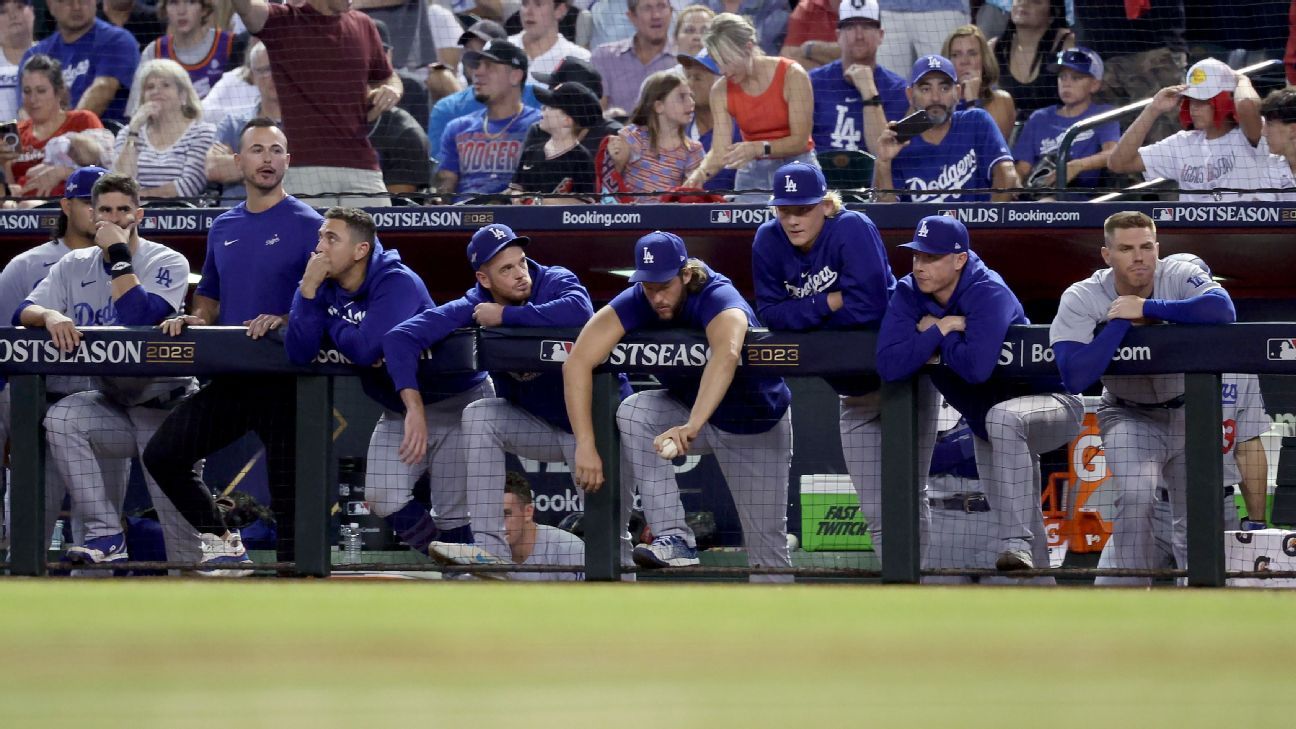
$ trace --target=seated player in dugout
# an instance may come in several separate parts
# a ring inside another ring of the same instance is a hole
[[[576,535],[557,527],[539,524],[534,520],[535,510],[531,486],[523,475],[514,470],[506,474],[503,501],[504,531],[512,562],[520,566],[568,566],[580,568],[581,572],[508,572],[508,579],[522,581],[578,581],[584,578],[583,571],[585,560],[584,542]]]
[[[992,376],[1010,325],[1030,324],[1019,301],[998,274],[983,263],[971,248],[967,228],[954,217],[939,215],[922,218],[911,241],[901,246],[913,250],[913,272],[899,280],[878,333],[877,371],[886,382],[914,377],[937,355],[940,362],[929,371],[932,384],[965,418],[973,433],[978,469],[994,514],[997,543],[995,568],[1006,571],[1048,566],[1047,542],[1040,505],[1040,454],[1062,447],[1078,433],[1084,412],[1079,397],[1066,393],[1056,377],[1027,381],[1000,380]],[[936,422],[935,408],[921,408],[920,468],[925,472],[930,461]]]
[[[920,57],[912,68],[907,93],[913,110],[926,112],[932,125],[909,139],[900,139],[897,134],[898,123],[892,122],[885,128],[877,128],[881,114],[865,113],[866,136],[877,141],[871,148],[876,156],[873,183],[877,190],[909,190],[898,195],[891,192],[879,193],[878,201],[945,202],[1012,201],[1016,195],[1011,190],[1020,186],[1010,150],[994,121],[984,109],[974,108],[956,111],[960,89],[954,64],[938,54]],[[964,189],[992,189],[997,192],[960,193]]]
[[[787,494],[792,442],[789,390],[781,377],[737,371],[748,329],[761,324],[729,279],[688,255],[682,238],[669,232],[655,231],[640,238],[634,248],[635,266],[630,285],[586,324],[563,367],[566,404],[576,442],[574,478],[578,487],[591,492],[600,489],[604,480],[602,456],[595,446],[592,410],[594,368],[605,360],[626,334],[638,331],[682,328],[705,332],[712,354],[699,375],[692,371],[657,375],[665,389],[644,390],[626,399],[618,409],[617,420],[622,440],[622,456],[628,464],[654,538],[650,545],[639,545],[633,552],[634,562],[647,569],[699,565],[696,537],[686,521],[672,462],[679,455],[714,453],[740,516],[749,567],[789,570],[791,566],[786,535]],[[752,582],[790,582],[789,574],[753,574]],[[622,528],[630,515],[623,509]]]
[[[384,249],[376,236],[372,217],[361,209],[335,207],[326,211],[316,247],[293,299],[284,342],[290,361],[303,366],[314,359],[326,339],[355,365],[364,391],[384,409],[370,438],[366,459],[365,492],[374,514],[383,517],[409,548],[424,554],[432,540],[463,543],[472,542],[465,490],[466,456],[459,419],[464,406],[495,393],[485,373],[446,374],[419,367],[415,387],[398,389],[383,367],[383,339],[395,326],[435,306],[421,278],[403,263],[397,251]],[[414,485],[423,474],[428,473],[433,514],[413,497]]]
[[[774,218],[758,227],[753,244],[752,261],[758,316],[771,329],[797,331],[838,330],[878,327],[896,282],[875,224],[861,212],[844,210],[837,191],[829,191],[821,169],[798,161],[779,168],[775,175]],[[840,432],[847,469],[859,498],[876,554],[881,554],[882,534],[881,493],[881,437],[879,379],[874,375],[826,378],[840,397]]]

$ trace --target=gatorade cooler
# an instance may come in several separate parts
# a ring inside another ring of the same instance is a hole
[[[800,485],[801,503],[801,546],[804,551],[872,551],[872,545],[854,488],[848,475],[836,474],[806,474],[801,477]]]

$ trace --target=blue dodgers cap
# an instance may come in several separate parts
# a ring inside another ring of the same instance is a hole
[[[479,270],[481,266],[490,260],[503,249],[511,245],[526,246],[530,241],[529,237],[516,235],[512,229],[506,225],[500,224],[490,224],[479,229],[472,237],[467,247],[467,254],[470,264],[474,271]]]
[[[941,73],[947,76],[952,82],[957,82],[957,72],[953,63],[949,59],[939,55],[932,54],[920,57],[913,65],[909,80],[909,87],[916,85],[921,78],[929,73]]]
[[[827,184],[822,171],[818,166],[796,161],[784,165],[777,170],[772,178],[775,196],[770,203],[775,206],[790,206],[813,205],[823,201],[827,191]]]
[[[92,191],[94,184],[109,170],[96,166],[88,166],[77,169],[67,178],[63,195],[64,199],[88,199],[92,197]]]
[[[1100,80],[1104,77],[1104,64],[1099,54],[1088,48],[1076,46],[1075,48],[1059,52],[1057,56],[1057,65],[1061,68],[1067,68]]]
[[[691,62],[701,66],[711,73],[718,76],[722,73],[715,59],[708,52],[705,48],[695,55],[681,53],[676,56],[678,62],[682,65],[687,62]]]
[[[687,261],[688,257],[684,242],[677,234],[661,231],[654,231],[640,238],[635,244],[635,272],[629,277],[630,283],[664,283],[678,274]]]
[[[936,215],[923,218],[915,231],[914,240],[900,246],[931,255],[944,255],[956,253],[967,253],[970,249],[968,231],[962,222],[952,217],[944,215]]]

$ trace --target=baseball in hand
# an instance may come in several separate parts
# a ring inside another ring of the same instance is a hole
[[[678,456],[678,448],[674,440],[675,439],[668,438],[663,441],[659,451],[660,457],[666,460],[672,460]]]

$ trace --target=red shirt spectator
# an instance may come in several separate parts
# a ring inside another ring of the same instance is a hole
[[[41,138],[35,134],[33,120],[25,119],[19,122],[18,129],[22,154],[13,162],[11,167],[15,184],[21,187],[27,183],[27,171],[44,161],[46,144],[52,140],[65,134],[103,128],[101,121],[93,112],[86,110],[68,110],[63,124],[47,137]],[[50,191],[49,196],[62,196],[65,183],[61,182]]]
[[[805,42],[811,40],[834,44],[837,43],[837,25],[839,17],[838,3],[831,0],[801,0],[789,17],[787,37],[784,42],[785,47],[799,48]]]

